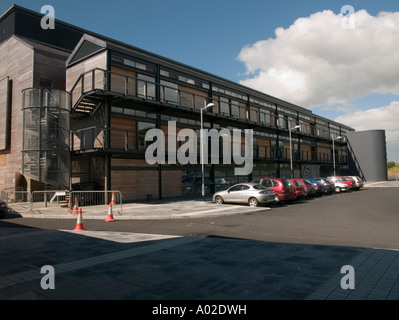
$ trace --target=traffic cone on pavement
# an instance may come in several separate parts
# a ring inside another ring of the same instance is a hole
[[[69,197],[68,202],[68,208],[66,214],[69,213],[71,213],[72,215],[71,206],[71,202]]]
[[[75,198],[75,202],[74,207],[72,211],[72,214],[77,214],[79,213],[78,204],[77,198]]]
[[[106,217],[105,222],[114,222],[115,220],[112,213],[112,203],[110,203],[108,213],[107,219]]]
[[[112,197],[111,204],[114,205],[116,204],[115,195],[114,191],[113,193],[112,191]]]
[[[86,231],[86,229],[84,229],[83,224],[82,211],[81,207],[78,212],[77,223],[75,228],[74,231]]]

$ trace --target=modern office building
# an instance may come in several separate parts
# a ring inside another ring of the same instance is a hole
[[[169,197],[201,194],[202,172],[200,154],[201,109],[212,102],[213,107],[203,111],[203,128],[225,132],[212,143],[219,142],[219,162],[211,162],[212,148],[209,142],[209,156],[203,160],[206,192],[211,193],[237,182],[265,176],[288,177],[306,177],[332,175],[335,166],[337,173],[348,169],[348,149],[346,137],[352,128],[314,114],[307,109],[249,88],[206,72],[57,20],[54,29],[41,29],[43,15],[15,5],[0,17],[0,190],[27,190],[86,188],[100,190],[120,190],[126,200]],[[222,148],[226,131],[233,132],[234,128],[242,130],[242,156],[245,151],[244,129],[253,129],[253,171],[242,177],[234,173],[237,163],[222,161],[226,151]],[[174,144],[177,148],[191,146],[186,151],[197,151],[197,161],[182,163],[166,158],[164,162],[149,164],[144,155],[153,141],[146,141],[146,133],[152,129],[160,129],[164,133],[166,154]],[[189,137],[182,139],[184,128],[196,133],[191,141]]]

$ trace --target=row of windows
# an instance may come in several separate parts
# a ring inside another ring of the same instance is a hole
[[[146,146],[147,142],[145,140],[145,136],[146,132],[150,129],[155,128],[155,123],[142,121],[137,121],[137,135],[140,148],[141,147]],[[274,155],[278,148],[283,154],[285,149],[286,149],[284,145],[284,141],[277,142],[276,140],[270,140],[270,150]],[[299,149],[299,139],[295,138],[292,138],[292,147],[294,151]],[[253,146],[255,150],[258,146],[258,139],[254,137],[253,142]],[[200,140],[200,134],[199,130],[196,130],[198,145]],[[324,153],[329,153],[326,149]],[[220,142],[219,146],[222,147],[222,145]],[[283,140],[282,137],[280,137],[280,140]],[[300,144],[303,144],[302,140]],[[337,151],[338,149],[340,147],[337,147]],[[286,138],[288,137],[283,137]],[[286,140],[288,139],[283,139]]]
[[[154,119],[154,123],[157,116],[153,113],[148,113],[143,111],[120,107],[112,106],[112,112],[129,116],[136,117],[151,119]],[[161,120],[166,121],[175,121],[179,124],[188,125],[195,127],[200,127],[200,121],[198,120],[188,119],[180,117],[174,117],[166,115],[161,115]],[[312,134],[311,126],[308,124],[300,121],[301,131],[300,129],[301,134]],[[334,132],[328,132],[328,128],[323,128],[325,129],[316,134],[321,137],[329,138],[330,134],[337,138],[338,133]],[[258,131],[254,131],[254,135],[262,137],[272,138],[276,139],[278,135],[265,132]],[[219,130],[225,128],[232,131],[234,127],[228,126],[221,127],[219,124],[215,123],[212,127]],[[211,128],[211,124],[208,122],[204,122],[204,128]],[[307,144],[311,144],[310,140],[303,140],[302,138],[301,142]],[[288,139],[288,136],[280,135],[280,140]],[[292,137],[292,141],[296,141],[296,137]],[[267,117],[270,117],[270,114],[265,113]],[[292,125],[297,124],[293,122]]]
[[[299,123],[297,121],[298,112],[290,109],[275,105],[259,99],[249,98],[250,103],[271,109],[270,110],[262,109],[258,111],[251,111],[250,115],[240,115],[240,104],[238,100],[248,101],[248,96],[215,86],[213,86],[211,91],[223,94],[230,97],[219,96],[219,114],[229,117],[237,118],[248,117],[252,121],[256,121],[268,126],[275,126],[287,130],[299,124],[301,126],[301,132],[305,134],[314,135],[325,138],[330,138],[330,133],[337,137],[339,133],[344,134],[346,130],[342,131],[339,127],[332,125],[328,126],[328,122],[318,118],[315,132],[312,132],[311,125],[304,121],[312,121],[312,117],[302,113],[299,116]],[[156,82],[155,77],[137,73],[137,96],[149,100],[156,100]],[[160,81],[161,86],[160,99],[166,103],[179,105],[180,94],[178,84],[165,80]],[[161,69],[160,72],[161,76],[208,90],[210,88],[209,84],[200,81],[193,78],[177,74],[167,70]],[[144,63],[116,56],[112,56],[112,61],[133,68],[148,72],[155,73],[156,69],[154,65]],[[277,120],[272,110],[276,110],[279,114]],[[258,113],[255,116],[252,112]]]

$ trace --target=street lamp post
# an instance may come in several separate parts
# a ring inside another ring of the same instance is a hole
[[[291,179],[293,179],[293,170],[292,153],[292,149],[291,132],[292,130],[300,128],[300,126],[298,125],[292,128],[289,128],[289,134],[290,150],[290,165]]]
[[[200,140],[200,144],[201,158],[202,178],[202,200],[205,201],[205,190],[204,171],[204,152],[203,129],[203,111],[214,106],[214,103],[208,103],[207,105],[205,100],[204,103],[204,107],[200,109],[201,117],[201,121]]]
[[[334,143],[336,139],[340,139],[343,137],[339,136],[335,138],[334,138],[332,134],[333,151],[333,164],[334,176],[336,175],[336,171],[335,158],[335,148]]]

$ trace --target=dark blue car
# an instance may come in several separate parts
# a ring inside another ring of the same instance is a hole
[[[326,189],[324,185],[320,182],[313,178],[310,178],[306,180],[308,180],[312,183],[316,190],[316,194],[320,196],[324,194]]]

